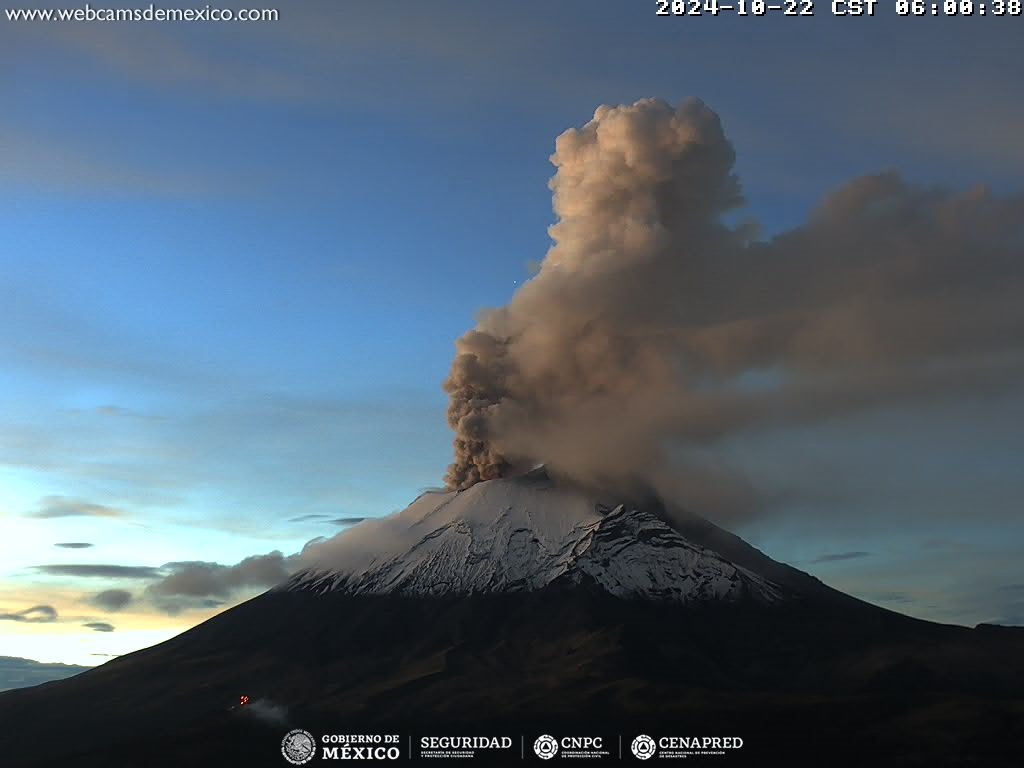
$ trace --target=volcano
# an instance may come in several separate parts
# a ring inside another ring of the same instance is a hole
[[[285,583],[165,643],[119,658],[70,679],[0,694],[0,754],[9,766],[285,765],[280,740],[293,727],[316,733],[401,733],[403,763],[420,735],[509,734],[517,748],[494,765],[530,760],[527,734],[616,734],[629,742],[637,733],[741,738],[743,747],[726,754],[690,755],[700,763],[751,765],[767,760],[790,765],[1014,765],[1024,738],[1024,630],[985,625],[972,629],[917,620],[864,603],[766,555],[706,520],[649,502],[601,498],[536,471],[525,476],[481,482],[462,492],[426,492],[403,511],[309,547],[308,565]],[[627,748],[620,761],[638,762]]]
[[[485,482],[460,492],[424,493],[402,512],[377,524],[375,545],[369,552],[359,546],[361,540],[339,539],[339,550],[323,554],[336,560],[328,567],[307,569],[290,580],[282,589],[355,595],[386,594],[410,596],[473,595],[534,591],[555,586],[589,586],[617,597],[686,603],[711,600],[731,602],[744,597],[767,603],[787,598],[787,590],[677,531],[664,518],[664,509],[656,503],[635,507],[596,500],[575,488],[554,484],[542,468],[513,480]]]

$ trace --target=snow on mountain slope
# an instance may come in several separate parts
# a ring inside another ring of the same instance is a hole
[[[615,596],[685,602],[710,599],[733,600],[746,596],[768,603],[785,598],[786,589],[722,558],[713,551],[692,543],[649,511],[601,505],[577,489],[555,485],[541,472],[522,477],[487,481],[460,492],[425,492],[403,511],[384,519],[364,522],[338,537],[308,546],[301,559],[305,567],[278,589],[371,594],[439,595],[535,590],[556,582],[593,583]]]

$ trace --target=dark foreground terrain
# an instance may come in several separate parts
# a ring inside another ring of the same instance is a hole
[[[164,643],[67,680],[0,694],[0,763],[4,766],[282,766],[281,736],[295,726],[315,734],[393,732],[408,735],[586,733],[739,736],[745,741],[741,751],[688,762],[743,765],[1019,765],[1024,758],[1024,630],[995,627],[968,629],[917,621],[846,598],[764,606],[743,603],[694,607],[617,600],[585,589],[551,588],[532,593],[436,599],[269,592]],[[266,718],[232,707],[242,694],[274,705]],[[641,764],[627,753],[624,762]]]

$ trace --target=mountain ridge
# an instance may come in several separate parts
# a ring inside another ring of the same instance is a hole
[[[668,521],[644,507],[620,503],[613,506],[593,500],[578,489],[551,483],[545,474],[536,471],[523,477],[482,482],[465,491],[422,493],[408,508],[387,519],[362,524],[371,536],[374,525],[387,533],[369,561],[345,552],[334,552],[338,565],[306,568],[277,589],[323,592],[335,590],[353,594],[464,594],[541,589],[557,580],[577,582],[587,579],[615,596],[680,601],[748,597],[768,602],[794,597],[787,589],[681,535]],[[350,533],[358,540],[361,530]]]

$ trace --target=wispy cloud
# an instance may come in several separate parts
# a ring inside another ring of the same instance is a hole
[[[109,564],[49,564],[35,566],[36,571],[50,575],[91,578],[130,579],[153,579],[161,577],[163,574],[160,568],[145,566],[128,566]]]
[[[105,622],[90,622],[83,624],[83,626],[98,632],[113,632],[115,628],[112,624]]]
[[[283,510],[304,509],[325,523],[340,513],[359,515],[403,502],[434,472],[421,461],[427,445],[445,451],[443,409],[437,404],[408,399],[374,403],[331,398],[299,397],[256,391],[229,368],[205,378],[197,361],[182,355],[176,371],[148,365],[154,354],[93,333],[77,336],[68,317],[67,334],[47,338],[48,319],[34,314],[27,318],[28,330],[17,330],[18,323],[8,318],[12,336],[40,336],[36,351],[52,343],[54,355],[42,366],[36,359],[21,360],[32,375],[50,383],[68,378],[103,387],[113,378],[154,400],[182,403],[157,412],[161,418],[139,419],[112,418],[88,409],[53,412],[10,414],[0,420],[0,464],[45,473],[59,491],[75,496],[81,487],[100,488],[104,494],[81,499],[151,525],[180,509],[198,525],[264,537],[270,531],[282,535]],[[198,517],[184,501],[197,486],[219,488],[223,498],[217,509]],[[373,474],[384,455],[390,456],[389,487],[383,490]],[[340,460],[348,469],[343,477],[332,471]],[[50,518],[59,510],[48,507],[35,512]],[[97,352],[79,360],[74,349]],[[66,503],[56,505],[65,515],[71,511]],[[253,467],[276,468],[253,475]],[[6,360],[4,342],[0,340],[0,359]],[[177,354],[171,349],[164,357],[169,360]],[[102,370],[89,369],[104,360]],[[304,471],[279,471],[302,466]]]
[[[0,155],[0,177],[5,183],[75,194],[126,194],[168,198],[187,198],[202,197],[232,191],[224,184],[204,177],[197,171],[192,174],[185,172],[126,166],[118,160],[106,157],[99,151],[78,145],[73,138],[30,136],[0,125],[0,143],[5,149]]]
[[[44,497],[41,501],[39,509],[29,514],[29,517],[44,519],[79,516],[96,517],[123,517],[123,511],[104,505],[58,495]]]
[[[85,542],[61,542],[54,545],[55,546],[70,549],[82,549],[94,547],[94,544]]]
[[[850,551],[839,553],[829,553],[820,555],[810,562],[814,564],[851,560],[869,557],[871,553],[864,551]]]
[[[56,610],[53,606],[47,605],[37,605],[21,611],[0,613],[0,620],[4,620],[31,623],[47,623],[56,622],[58,615]]]
[[[523,55],[522,46],[513,41],[529,36],[536,50],[542,46],[547,57],[558,52],[558,35],[550,25],[515,14],[502,19],[503,37],[491,34],[496,22],[489,14],[468,13],[463,4],[432,4],[429,10],[407,3],[401,10],[405,23],[395,26],[388,11],[367,4],[358,9],[326,6],[319,3],[293,3],[278,22],[248,25],[244,37],[210,27],[207,37],[211,44],[202,45],[187,27],[168,25],[138,27],[128,36],[113,25],[40,25],[26,30],[10,44],[72,60],[75,79],[96,78],[119,81],[122,85],[175,92],[184,98],[209,97],[278,106],[395,103],[394,86],[411,77],[434,98],[465,99],[464,88],[442,88],[427,75],[428,67],[458,76],[465,86],[521,77],[528,70],[532,86],[542,82],[542,65]],[[549,80],[560,73],[548,70]]]
[[[300,79],[274,66],[259,49],[269,41],[253,29],[253,42],[248,45],[223,46],[219,45],[197,46],[181,28],[137,28],[128,36],[110,25],[65,25],[60,29],[44,29],[38,44],[62,49],[127,81],[160,88],[203,88],[220,96],[283,103],[309,101],[309,90]]]
[[[332,518],[330,514],[314,513],[290,518],[288,522],[314,522],[327,523],[339,526],[349,526],[357,524],[367,519],[365,516],[345,516]]]
[[[879,82],[878,87],[850,92],[848,100],[847,129],[863,135],[874,135],[889,141],[900,141],[900,150],[907,150],[906,137],[913,137],[914,145],[911,150],[948,158],[952,162],[969,162],[999,173],[1024,168],[1024,147],[1019,138],[1024,127],[1024,109],[1019,100],[1006,98],[1007,88],[1012,88],[1009,71],[994,61],[972,61],[967,68],[949,72],[944,77],[950,98],[936,99],[924,89],[910,87],[911,80],[897,84]],[[924,66],[911,79],[931,77],[934,73]],[[885,102],[885,109],[870,108],[869,101]]]

